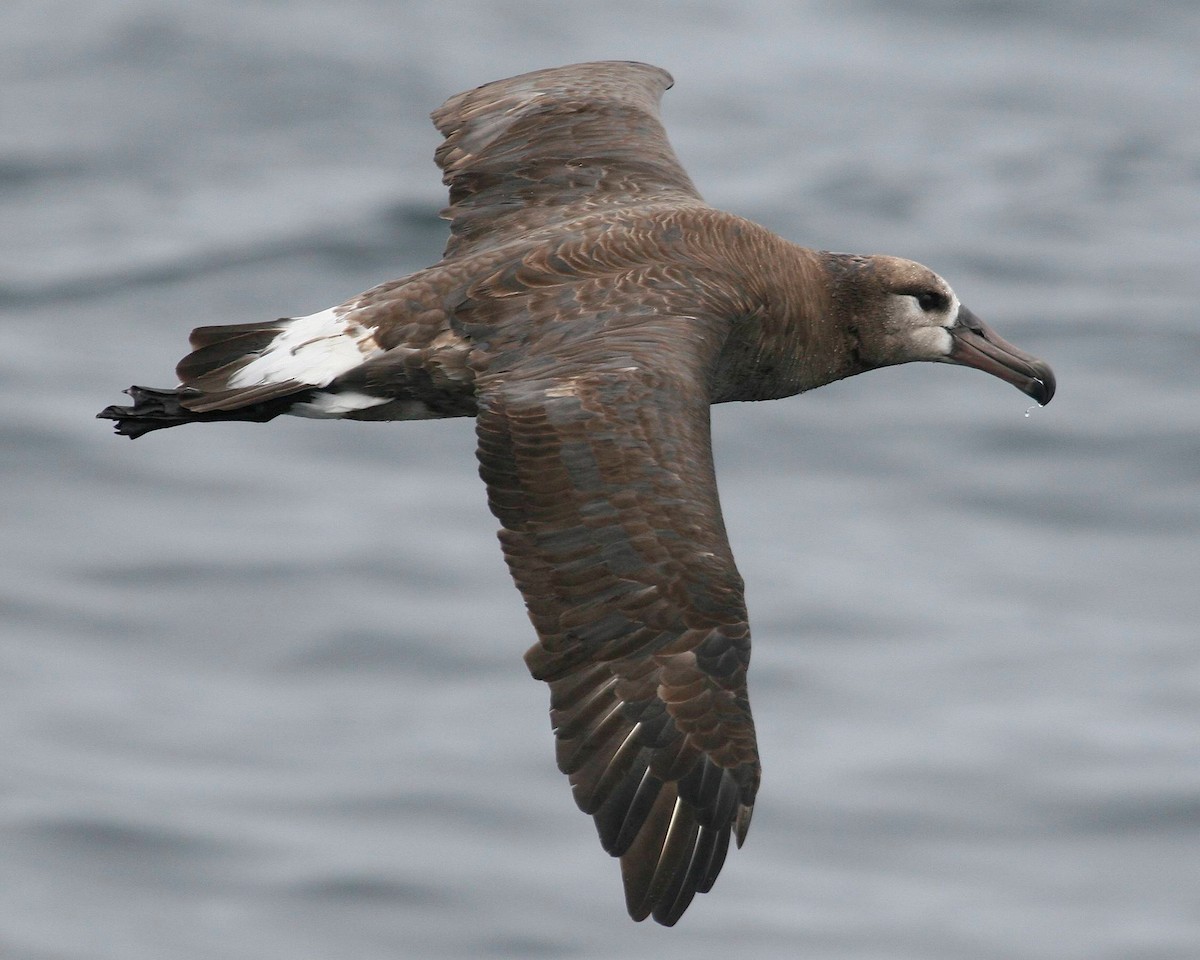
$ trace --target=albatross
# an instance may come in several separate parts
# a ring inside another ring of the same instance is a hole
[[[270,420],[279,415],[374,420],[476,417],[479,467],[507,563],[538,637],[524,657],[532,676],[548,684],[557,762],[607,852],[619,860],[629,915],[673,926],[697,894],[711,890],[733,839],[742,846],[761,778],[747,687],[750,640],[743,589],[722,521],[711,451],[710,404],[787,397],[880,367],[918,361],[967,365],[998,377],[1045,405],[1056,384],[1049,365],[1005,342],[961,302],[946,281],[922,264],[890,256],[837,253],[800,247],[756,224],[707,205],[674,154],[660,120],[659,99],[674,81],[664,69],[635,62],[596,62],[542,70],[484,85],[449,98],[431,117],[444,139],[434,155],[449,191],[450,236],[440,262],[312,315],[195,329],[174,389],[129,388],[132,406],[110,406],[98,414],[128,438],[191,422]]]

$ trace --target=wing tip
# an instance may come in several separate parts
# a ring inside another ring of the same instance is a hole
[[[736,816],[734,829],[736,844],[739,849],[743,846],[750,826],[754,808],[753,803],[748,804],[739,804]]]
[[[752,805],[739,805],[735,819],[704,826],[701,822],[700,812],[679,796],[676,783],[666,783],[660,792],[637,837],[620,859],[628,914],[637,923],[651,916],[660,925],[671,927],[678,922],[697,894],[707,893],[712,889],[725,861],[732,833],[740,848],[748,828]]]

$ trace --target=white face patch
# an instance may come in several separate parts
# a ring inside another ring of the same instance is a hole
[[[952,290],[947,286],[945,291],[949,299],[949,304],[945,309],[926,312],[920,305],[917,297],[912,295],[903,295],[902,300],[906,303],[903,312],[907,319],[908,324],[914,327],[922,327],[932,323],[937,323],[947,328],[954,326],[957,320],[960,308],[960,302]]]
[[[918,359],[939,359],[949,354],[953,344],[953,338],[948,329],[942,326],[927,326],[914,331],[909,339],[917,354]]]
[[[948,355],[953,345],[953,338],[949,331],[957,322],[961,304],[956,295],[943,281],[942,288],[949,301],[944,308],[926,311],[921,306],[917,295],[897,294],[891,317],[898,354],[910,360],[942,360]]]
[[[934,345],[938,356],[943,357],[948,356],[953,346],[953,337],[949,330],[957,323],[961,304],[955,293],[947,287],[950,298],[950,305],[946,312],[946,319],[944,325],[936,331],[940,336]]]
[[[353,313],[337,307],[314,314],[289,320],[275,338],[260,355],[232,375],[229,381],[230,388],[242,388],[291,381],[318,386],[323,386],[369,359],[384,352],[373,339],[374,329],[362,326],[352,321]]]
[[[960,301],[951,289],[950,292],[951,304],[948,313],[947,320],[945,324],[946,327],[952,327],[957,321],[960,308]]]

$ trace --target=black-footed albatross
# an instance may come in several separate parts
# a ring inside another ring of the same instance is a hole
[[[441,262],[310,316],[195,329],[174,390],[130,387],[133,404],[100,412],[128,437],[186,423],[224,420],[265,422],[280,414],[375,421],[476,416],[479,464],[505,556],[539,639],[524,657],[533,677],[549,683],[558,767],[568,775],[577,805],[593,817],[604,849],[620,860],[629,914],[674,925],[697,892],[709,892],[725,859],[731,832],[741,846],[749,825],[761,771],[746,686],[750,641],[743,590],[722,522],[710,448],[710,403],[786,397],[875,368],[917,360],[963,364],[993,374],[1045,405],[1056,385],[1048,364],[1007,344],[962,304],[944,279],[915,261],[808,250],[705,203],[679,163],[660,123],[659,100],[673,79],[662,69],[633,62],[601,62],[537,71],[457,94],[431,115],[444,140],[435,155],[450,196],[450,236]]]

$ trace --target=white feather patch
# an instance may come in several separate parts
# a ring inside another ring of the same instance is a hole
[[[355,391],[342,391],[335,393],[318,393],[308,402],[294,404],[288,412],[294,415],[310,418],[338,418],[350,413],[390,402],[387,397],[377,397]]]
[[[365,327],[352,321],[353,312],[337,306],[315,314],[290,320],[261,354],[230,377],[230,388],[243,388],[289,381],[322,386],[371,358],[384,352],[374,340],[374,329]]]
[[[953,337],[945,327],[938,326],[921,328],[910,334],[910,341],[915,359],[926,360],[940,360],[949,354],[953,346]]]

